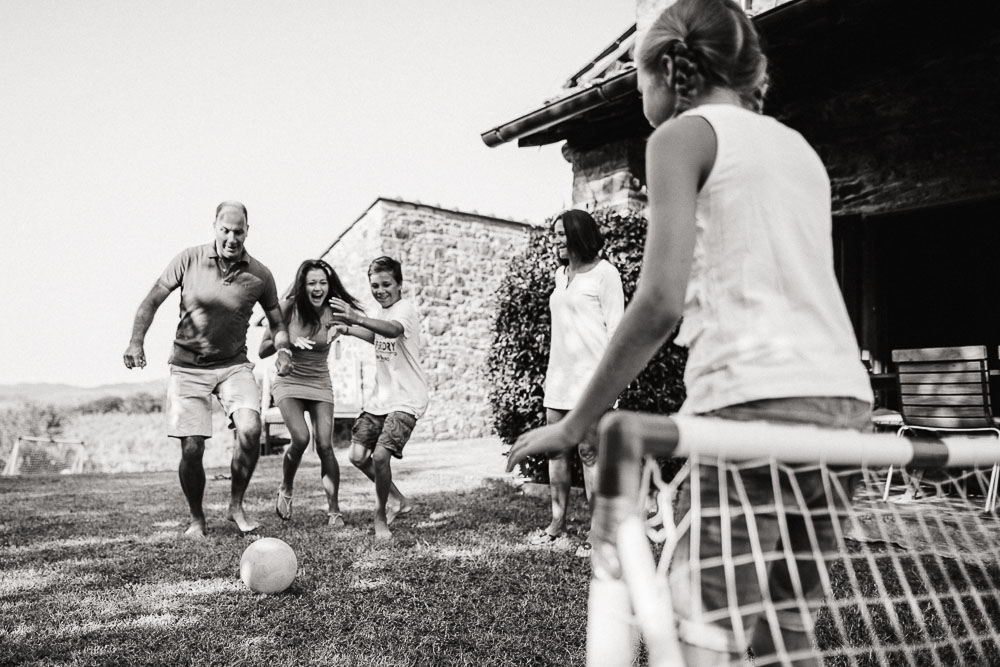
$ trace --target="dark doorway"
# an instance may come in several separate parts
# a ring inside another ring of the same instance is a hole
[[[834,221],[835,265],[861,348],[866,351],[876,371],[891,370],[891,350],[908,348],[987,345],[989,357],[996,362],[1000,341],[1000,231],[1000,199],[991,199],[871,216],[852,216]]]
[[[876,285],[874,291],[878,328],[884,329],[878,337],[879,356],[888,359],[890,350],[899,348],[986,345],[991,349],[991,358],[995,357],[1000,339],[1000,264],[996,257],[1000,248],[1000,200],[946,206],[867,218],[861,221],[871,232]]]

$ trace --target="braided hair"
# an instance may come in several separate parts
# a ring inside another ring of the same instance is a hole
[[[648,30],[640,45],[637,60],[639,67],[652,73],[658,70],[663,57],[670,58],[672,75],[669,80],[677,100],[674,111],[675,116],[690,108],[694,98],[714,88],[727,88],[736,92],[746,108],[761,113],[768,85],[767,60],[762,51],[756,28],[740,7],[732,0],[679,0],[661,13]]]
[[[673,89],[677,97],[674,115],[679,114],[691,107],[692,100],[704,85],[700,76],[699,67],[696,60],[697,56],[683,40],[673,40],[667,44],[665,51],[672,61],[673,79]]]

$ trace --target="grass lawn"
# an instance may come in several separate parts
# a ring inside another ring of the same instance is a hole
[[[589,561],[574,557],[575,541],[544,548],[525,545],[525,533],[548,523],[548,501],[522,495],[505,475],[499,447],[493,439],[451,443],[410,443],[404,459],[393,463],[396,482],[416,503],[416,511],[394,523],[395,538],[388,544],[376,543],[370,529],[375,487],[340,455],[342,474],[341,501],[349,527],[333,533],[325,528],[325,507],[315,455],[308,452],[298,475],[292,521],[282,522],[274,514],[274,498],[280,475],[280,456],[262,458],[248,491],[248,510],[262,525],[256,535],[281,538],[295,549],[300,569],[291,589],[275,597],[252,593],[239,581],[238,566],[242,552],[256,537],[243,537],[223,517],[229,491],[228,469],[209,469],[206,493],[210,538],[200,544],[178,539],[188,520],[176,472],[106,475],[0,478],[0,664],[374,665],[475,665],[583,664]],[[581,533],[587,514],[582,498],[574,494],[570,532]]]

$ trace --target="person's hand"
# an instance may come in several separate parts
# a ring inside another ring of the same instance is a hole
[[[329,300],[329,304],[334,313],[334,317],[339,321],[349,324],[358,324],[363,315],[362,313],[343,300],[332,296]]]
[[[574,446],[580,441],[580,437],[574,437],[570,434],[565,419],[556,423],[527,432],[521,435],[508,453],[506,471],[511,472],[515,466],[529,456],[561,452]]]
[[[142,343],[130,343],[124,354],[124,363],[125,367],[130,369],[135,368],[144,368],[146,365],[146,360]]]
[[[292,343],[297,348],[305,350],[312,350],[316,343],[312,340],[308,338],[300,336]]]
[[[327,343],[329,344],[341,335],[347,335],[348,325],[341,323],[334,323],[328,328]]]
[[[279,351],[276,356],[275,367],[277,376],[286,376],[292,372],[294,365],[292,361],[292,356],[291,354]]]

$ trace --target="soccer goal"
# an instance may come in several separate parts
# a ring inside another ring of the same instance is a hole
[[[8,456],[2,472],[3,476],[50,474],[75,474],[83,472],[84,463],[88,455],[83,441],[26,436],[22,436],[17,439]]]
[[[601,426],[600,460],[591,539],[594,545],[588,615],[587,662],[593,666],[633,665],[644,650],[651,665],[731,664],[744,665],[995,665],[1000,664],[1000,521],[982,500],[991,492],[991,470],[1000,457],[997,440],[963,437],[929,440],[817,428],[691,417],[667,417],[619,412],[606,417]],[[912,484],[905,467],[923,468],[921,500],[903,503],[882,501],[889,465],[904,471],[894,478],[902,485]],[[652,458],[686,457],[686,465],[667,483]]]

